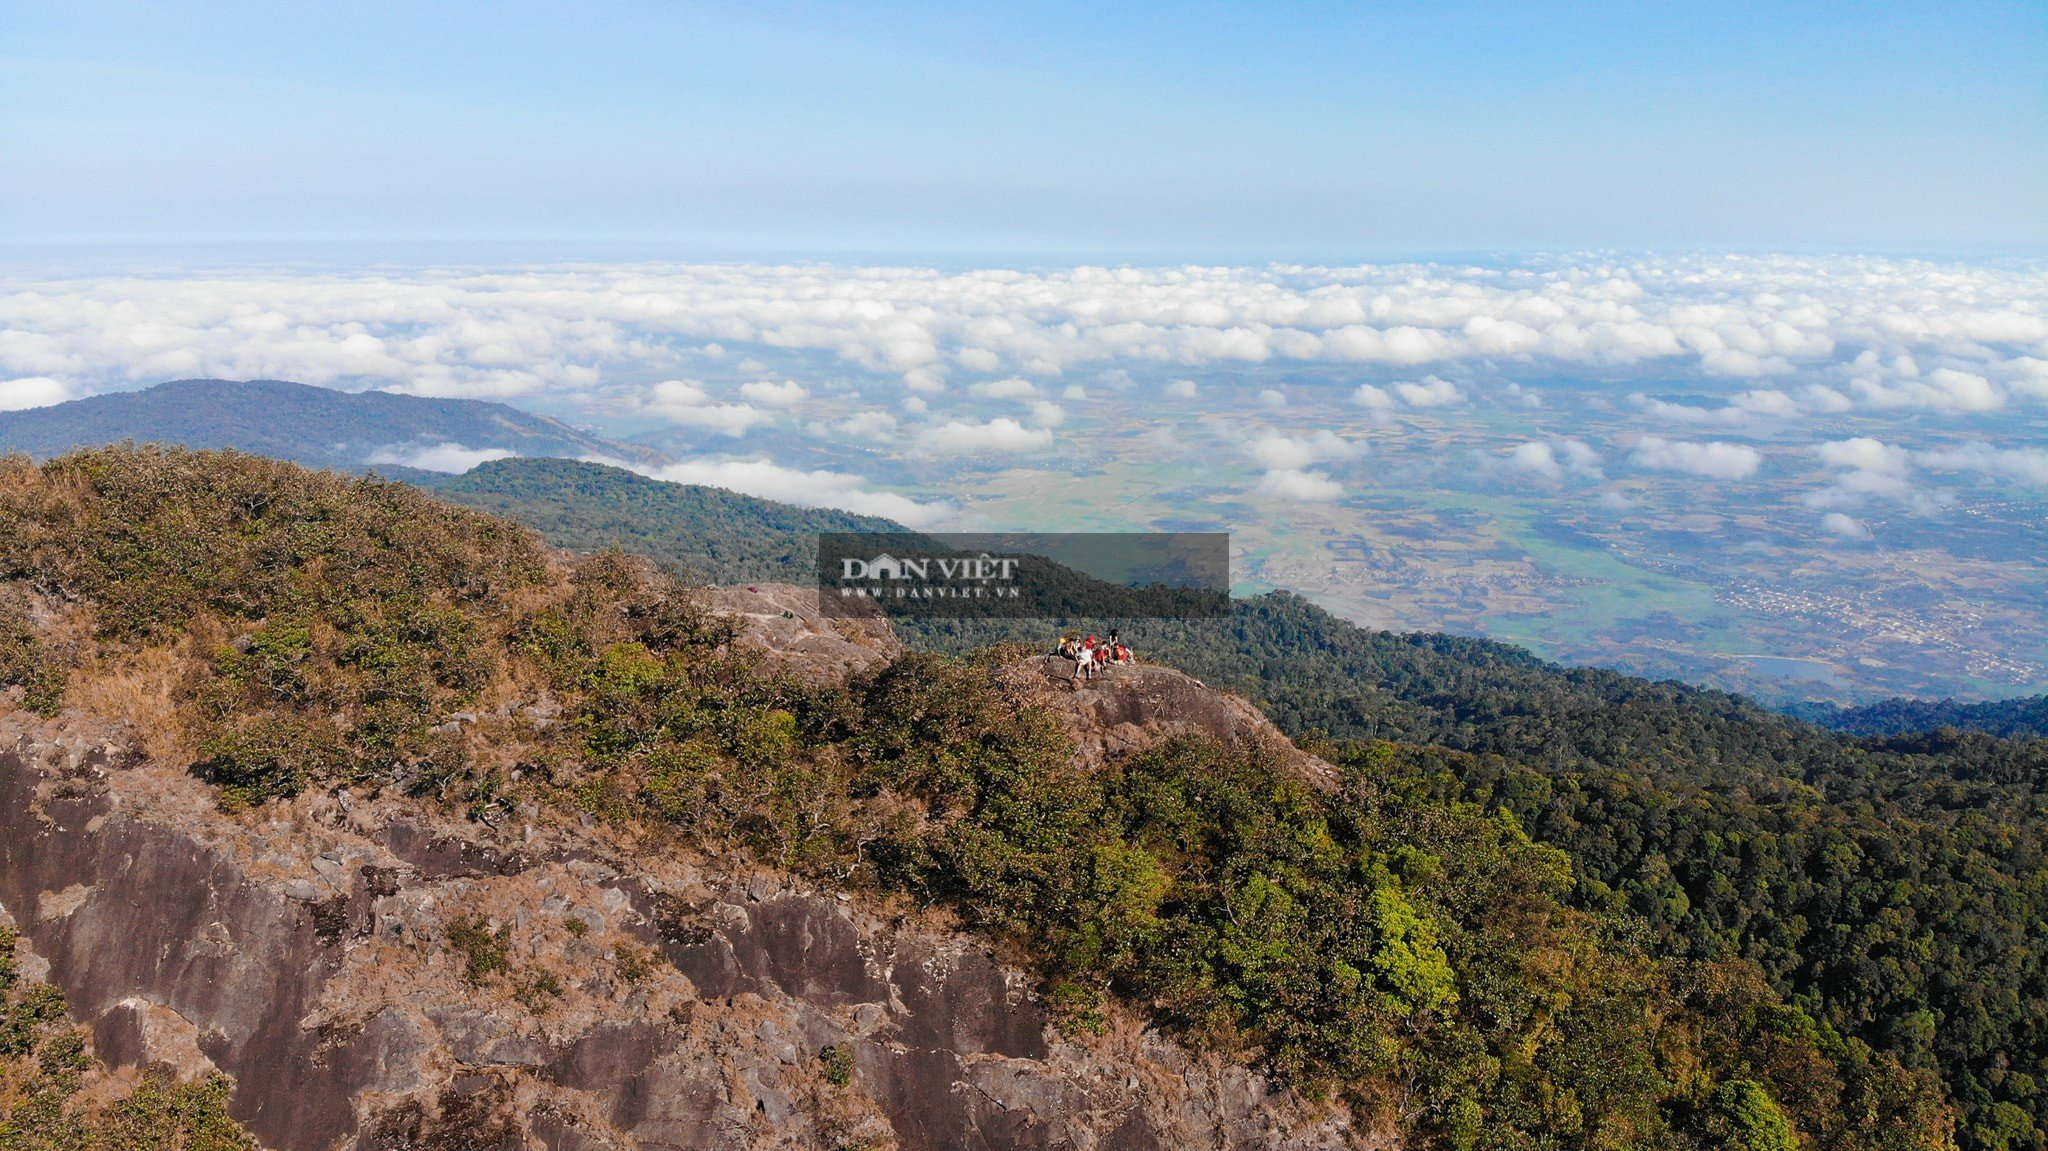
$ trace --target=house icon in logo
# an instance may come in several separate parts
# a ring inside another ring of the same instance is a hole
[[[901,560],[884,552],[871,559],[843,558],[841,578],[845,580],[893,580],[898,581],[914,578],[927,578],[927,561]]]

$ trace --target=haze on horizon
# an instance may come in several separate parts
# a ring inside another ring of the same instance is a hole
[[[7,5],[0,57],[0,242],[16,249],[85,242],[102,248],[379,239],[423,243],[648,245],[699,253],[1002,253],[1060,259],[1338,260],[1401,253],[1600,248],[1838,250],[1993,255],[2040,251],[2048,232],[2048,12],[2036,3],[1530,6],[1498,3],[1229,5],[394,4],[311,6],[86,1]]]
[[[2048,10],[2037,4],[1503,5],[1118,6],[381,4],[338,10],[240,4],[0,5],[0,414],[192,376],[499,400],[582,424],[671,461],[653,475],[933,527],[1125,530],[1185,526],[1238,532],[1246,587],[1287,586],[1362,624],[1506,637],[1556,657],[1782,696],[2004,695],[2048,688],[2048,130]],[[381,445],[360,463],[459,472],[506,445],[420,441]]]

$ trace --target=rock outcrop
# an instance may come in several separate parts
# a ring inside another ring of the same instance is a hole
[[[1336,772],[1330,763],[1299,749],[1247,700],[1212,688],[1180,671],[1157,665],[1114,665],[1098,670],[1092,679],[1074,679],[1074,661],[1050,655],[1022,660],[999,671],[1000,682],[1020,705],[1039,706],[1055,715],[1076,741],[1077,754],[1093,764],[1179,735],[1201,735],[1226,742],[1252,744],[1313,785],[1327,788],[1335,785]]]
[[[904,650],[885,617],[870,605],[850,606],[843,616],[827,617],[820,612],[817,588],[770,583],[705,589],[697,594],[703,607],[733,620],[739,626],[739,641],[763,651],[770,669],[789,671],[814,682],[832,682],[877,667],[897,658]]]
[[[1341,1148],[1379,1145],[1339,1108],[1310,1108],[1243,1068],[1193,1053],[1128,1021],[1080,1042],[1060,1035],[1026,981],[968,939],[907,915],[706,861],[638,851],[599,828],[546,822],[537,810],[502,828],[441,821],[417,805],[336,791],[231,816],[184,770],[140,759],[124,735],[72,717],[65,728],[0,716],[0,896],[111,1064],[169,1063],[190,1074],[218,1068],[239,1081],[230,1108],[266,1146],[281,1151],[744,1148],[1077,1148]]]

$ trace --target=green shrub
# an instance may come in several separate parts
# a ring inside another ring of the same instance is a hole
[[[181,1084],[163,1067],[146,1069],[126,1092],[86,1098],[80,1092],[96,1063],[87,1053],[84,1033],[69,1022],[63,996],[54,987],[20,978],[16,933],[0,926],[0,1149],[7,1151],[254,1151],[257,1145],[227,1113],[232,1081],[217,1075]]]
[[[487,919],[480,915],[467,915],[452,920],[447,924],[446,937],[450,947],[463,957],[466,977],[472,984],[482,984],[492,975],[504,972],[509,968],[511,930],[509,926],[492,929]]]
[[[823,1068],[822,1074],[828,1083],[841,1088],[851,1085],[857,1067],[854,1049],[850,1044],[831,1044],[821,1050],[820,1057]]]
[[[66,684],[66,673],[39,638],[25,611],[15,604],[0,599],[0,688],[18,686],[23,689],[22,703],[28,710],[44,716],[54,716],[60,708]]]

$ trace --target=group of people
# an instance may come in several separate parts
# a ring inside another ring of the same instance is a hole
[[[1116,631],[1112,630],[1106,642],[1093,634],[1086,635],[1070,634],[1061,641],[1057,654],[1074,662],[1073,680],[1093,679],[1098,668],[1104,668],[1112,664],[1134,664],[1136,660],[1130,648],[1121,642]]]

